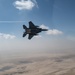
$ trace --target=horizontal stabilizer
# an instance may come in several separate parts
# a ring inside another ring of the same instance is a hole
[[[28,28],[24,25],[23,24],[23,29],[27,29]]]
[[[24,33],[23,36],[24,37],[28,34],[26,33]]]

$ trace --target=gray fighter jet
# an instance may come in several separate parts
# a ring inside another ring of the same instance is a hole
[[[29,40],[34,36],[38,35],[38,33],[40,33],[42,31],[47,31],[49,29],[43,29],[38,27],[40,26],[35,26],[30,20],[29,24],[29,28],[28,28],[24,25],[23,24],[23,29],[25,29],[25,33],[24,31],[23,36],[24,37],[28,34],[29,34],[28,38]]]

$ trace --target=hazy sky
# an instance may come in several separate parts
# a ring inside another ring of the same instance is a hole
[[[0,0],[0,51],[4,51],[9,50],[13,51],[18,50],[26,50],[24,51],[29,50],[27,51],[36,50],[38,51],[43,50],[57,50],[55,51],[60,50],[74,50],[75,48],[74,43],[75,45],[75,0]],[[22,35],[24,31],[22,27],[23,23],[24,24],[28,27],[29,26],[28,22],[31,21],[35,24],[43,28],[48,28],[49,30],[48,32],[44,32],[40,33],[38,37],[34,37],[30,40],[28,40],[28,37],[23,38]]]

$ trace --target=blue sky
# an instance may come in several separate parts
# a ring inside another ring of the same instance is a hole
[[[45,49],[62,49],[62,47],[65,47],[65,50],[67,48],[68,50],[68,47],[74,49],[73,44],[74,42],[75,44],[75,0],[0,0],[0,42],[1,40],[0,45],[1,45],[0,50],[3,49],[4,49],[4,50],[9,48],[10,49],[9,47],[16,49],[16,47],[20,46],[19,50],[20,48],[21,50],[21,46],[24,50],[25,48],[29,49],[29,47],[33,49],[34,42],[35,43],[36,43],[34,50],[36,48],[42,49],[43,47],[41,46],[44,45],[49,44],[48,47],[46,46],[43,48]],[[31,21],[35,24],[42,27],[47,28],[50,30],[47,32],[43,32],[39,34],[41,35],[37,38],[31,38],[33,39],[29,41],[27,38],[28,37],[22,38],[23,31],[25,30],[22,29],[22,25],[25,24],[28,28],[28,22]],[[58,48],[59,46],[59,44],[61,44],[60,48]],[[27,46],[22,46],[24,44]],[[5,46],[6,46],[6,48],[2,48]],[[68,41],[70,43],[68,44],[67,44]],[[65,46],[66,44],[68,45],[66,47]],[[46,42],[46,44],[43,43]],[[8,46],[6,45],[7,43],[8,45]],[[65,44],[64,46],[62,45]],[[3,40],[3,44],[2,42]],[[39,45],[40,43],[41,45]],[[58,47],[57,45],[58,43]],[[29,46],[30,45],[32,46]],[[53,48],[54,47],[56,48]]]

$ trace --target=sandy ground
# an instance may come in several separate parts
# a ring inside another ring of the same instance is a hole
[[[53,54],[47,53],[45,54],[33,54],[29,56],[29,55],[24,57],[24,55],[22,56],[15,56],[11,59],[6,59],[4,62],[6,63],[1,63],[0,66],[0,75],[75,75],[75,55],[73,54],[68,55],[70,54],[67,55],[63,54]]]

